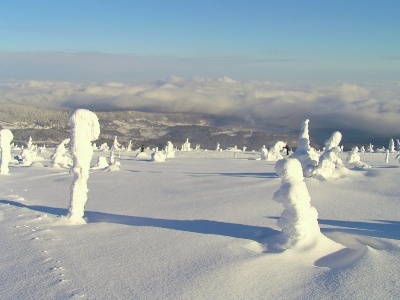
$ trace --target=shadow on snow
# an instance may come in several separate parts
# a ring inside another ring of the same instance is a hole
[[[352,221],[336,220],[332,220],[318,219],[318,223],[321,225],[328,225],[337,227],[339,228],[321,228],[321,232],[323,233],[340,232],[350,234],[360,235],[373,237],[380,238],[386,238],[391,239],[400,240],[400,221],[382,220],[371,220],[371,222]],[[279,217],[267,217],[273,219],[279,219]]]
[[[248,239],[256,241],[264,240],[267,237],[273,236],[281,232],[268,227],[262,227],[242,224],[230,223],[208,220],[179,220],[161,219],[135,216],[121,215],[106,213],[89,211],[85,211],[85,216],[88,220],[89,223],[94,223],[101,222],[127,225],[132,226],[143,226],[161,228],[204,234],[210,234],[238,238]],[[69,211],[66,209],[35,205],[30,205],[8,200],[0,200],[0,203],[12,205],[17,207],[26,208],[34,211],[57,215],[66,215]]]

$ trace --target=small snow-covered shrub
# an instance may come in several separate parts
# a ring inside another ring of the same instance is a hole
[[[268,151],[266,147],[265,146],[264,144],[261,149],[261,160],[267,160],[268,158]]]
[[[161,162],[165,161],[167,157],[166,158],[166,154],[162,151],[156,151],[151,154],[151,161],[160,162]]]
[[[90,169],[94,170],[99,169],[103,169],[109,166],[109,163],[108,165],[106,157],[101,157],[100,155],[97,159],[97,162],[95,166]]]
[[[70,140],[69,138],[64,140],[56,147],[54,152],[50,157],[52,161],[51,164],[52,167],[57,167],[68,168],[73,165],[72,164],[72,160],[68,155],[67,149],[64,147],[68,144]]]
[[[351,151],[350,151],[346,160],[346,163],[350,166],[358,168],[370,168],[372,167],[367,164],[363,163],[360,159],[360,155],[358,153],[358,147],[357,146],[353,147]]]

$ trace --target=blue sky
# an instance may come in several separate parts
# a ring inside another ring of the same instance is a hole
[[[2,2],[0,24],[0,79],[26,79],[108,81],[153,80],[174,75],[185,77],[197,76],[217,78],[225,75],[240,80],[301,81],[341,81],[400,80],[400,41],[398,37],[400,28],[400,1],[371,1],[367,0],[335,1],[266,1],[187,0],[183,1],[133,1],[15,1]]]

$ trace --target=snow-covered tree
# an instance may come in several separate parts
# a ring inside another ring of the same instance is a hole
[[[360,155],[358,154],[359,150],[357,146],[353,147],[351,151],[350,151],[346,160],[347,165],[352,166],[358,168],[370,168],[371,166],[362,162],[360,159]]]
[[[361,154],[364,154],[366,151],[364,147],[365,146],[361,146],[360,150]]]
[[[395,146],[394,141],[392,138],[389,142],[388,147],[389,152],[393,153],[394,151],[395,153]]]
[[[19,163],[26,166],[30,166],[32,164],[33,160],[33,154],[35,154],[35,153],[31,151],[27,148],[24,149],[23,148],[17,156]]]
[[[119,150],[120,144],[117,140],[117,136],[115,136],[113,144],[111,147],[110,155],[109,160],[110,158],[110,164],[113,165],[115,164],[115,152]]]
[[[265,146],[264,144],[261,149],[261,160],[267,160],[268,158],[268,151],[266,147]]]
[[[9,164],[11,160],[11,148],[10,144],[13,139],[13,135],[10,129],[1,129],[0,132],[0,157],[1,161],[0,166],[0,173],[3,174],[9,174]]]
[[[118,151],[120,148],[121,144],[118,142],[117,137],[116,135],[113,142],[113,143],[111,147],[111,150]]]
[[[97,162],[95,166],[91,168],[92,170],[103,169],[109,166],[109,163],[108,165],[106,157],[99,156],[97,159]]]
[[[310,142],[308,125],[309,121],[307,118],[302,124],[301,129],[299,136],[298,146],[295,152],[290,155],[290,158],[295,158],[299,160],[303,169],[303,174],[308,177],[311,176],[313,169],[317,166],[319,159],[319,154],[315,150],[315,149],[310,146]]]
[[[400,140],[398,139],[396,139],[396,150],[400,152]]]
[[[321,176],[325,178],[332,177],[337,168],[338,169],[343,167],[342,160],[337,156],[342,152],[339,146],[342,136],[340,132],[336,131],[331,136],[325,143],[325,149],[324,153],[320,156],[318,165],[315,169],[314,175]]]
[[[50,157],[52,161],[52,167],[57,167],[68,168],[73,165],[72,164],[72,160],[68,155],[67,149],[64,147],[69,143],[70,139],[70,138],[64,140],[56,147],[54,152]]]
[[[189,140],[187,137],[187,139],[183,145],[182,144],[181,151],[189,151],[193,150],[191,148],[191,143],[190,145]]]
[[[267,156],[267,160],[270,161],[276,161],[282,159],[283,157],[281,154],[281,152],[286,145],[286,143],[282,141],[279,141],[275,143],[275,144],[269,151]]]
[[[34,150],[34,146],[32,141],[32,137],[30,135],[27,145],[27,149],[31,151],[32,151]]]
[[[169,140],[167,143],[166,149],[165,153],[166,151],[166,158],[175,158],[175,149],[174,151],[173,145]]]
[[[163,152],[165,151],[154,151],[151,155],[151,161],[160,162],[165,161],[167,157],[166,153]]]
[[[242,151],[245,152],[247,148],[246,146],[243,146],[242,150],[243,149]]]
[[[70,202],[68,210],[68,218],[71,222],[79,224],[87,223],[83,218],[85,205],[86,205],[88,192],[87,183],[89,176],[90,163],[93,155],[93,149],[91,145],[91,141],[95,140],[99,137],[100,131],[100,126],[97,116],[91,111],[84,109],[78,109],[70,115],[69,119],[70,129],[70,149],[73,159],[73,166],[71,170],[74,175],[74,179],[70,189]]]
[[[371,153],[373,153],[374,152],[373,145],[370,143],[366,150],[366,152]]]
[[[285,208],[280,217],[277,224],[282,229],[284,241],[283,242],[285,248],[309,247],[315,243],[320,235],[320,230],[317,219],[318,215],[317,210],[309,204],[311,199],[304,181],[302,167],[299,160],[290,158],[279,160],[274,167],[278,175],[281,179],[281,187],[274,193],[273,200],[283,204]]]
[[[132,146],[133,148],[132,144],[132,140],[130,140],[128,145],[126,149],[127,152],[131,152],[132,150]]]
[[[220,143],[217,143],[216,150],[214,151],[220,151],[221,150],[220,147]]]

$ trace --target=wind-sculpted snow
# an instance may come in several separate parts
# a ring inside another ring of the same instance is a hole
[[[284,167],[284,160],[280,161],[281,166],[275,171],[276,162],[260,161],[260,152],[216,151],[212,150],[177,151],[176,156],[161,163],[150,163],[150,149],[143,153],[121,151],[121,167],[92,168],[88,182],[90,190],[84,213],[87,226],[75,226],[64,216],[68,214],[66,204],[74,175],[62,168],[51,168],[53,148],[42,154],[41,167],[25,167],[12,160],[9,165],[11,176],[1,176],[0,221],[1,253],[0,257],[1,299],[287,299],[396,299],[400,293],[400,224],[398,216],[400,191],[398,181],[400,165],[393,154],[386,165],[383,153],[364,153],[360,158],[372,168],[350,170],[346,178],[321,181],[314,178],[304,178],[298,162]],[[286,216],[295,230],[286,232],[308,240],[300,246],[284,247],[285,235],[277,223],[286,207],[272,199],[276,190],[281,190],[280,197],[291,205],[296,203],[295,213],[309,219]],[[90,166],[95,166],[99,157],[108,158],[109,150],[94,149]],[[312,212],[311,206],[318,210],[318,225]],[[339,158],[344,161],[348,153],[339,153]],[[19,149],[12,149],[12,158],[18,154]]]

